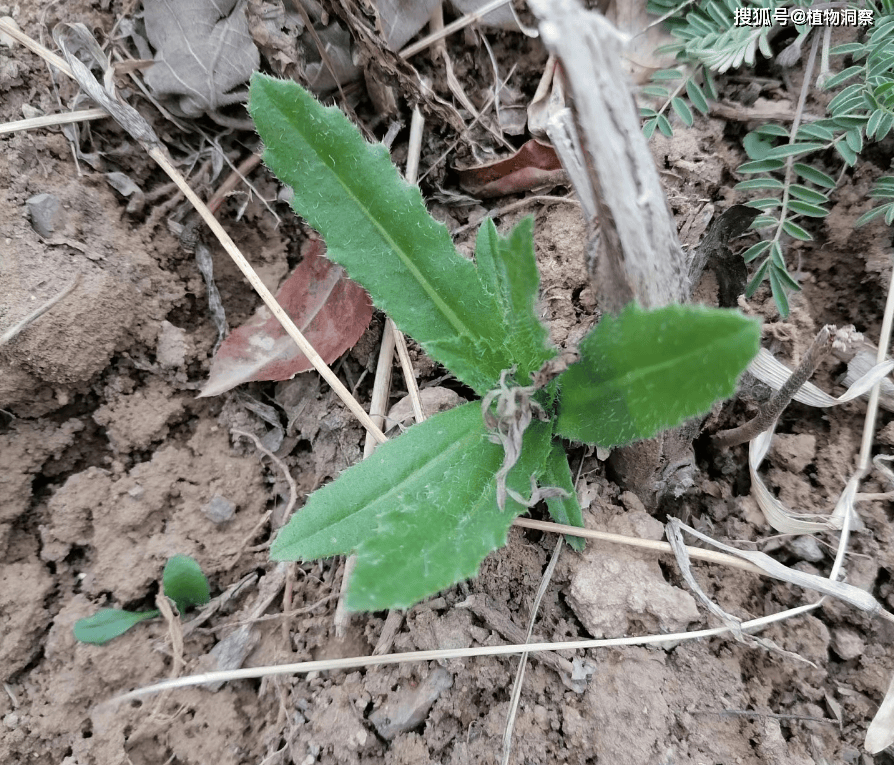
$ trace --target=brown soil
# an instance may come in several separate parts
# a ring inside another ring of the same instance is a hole
[[[257,433],[291,470],[301,498],[360,459],[364,434],[312,372],[287,383],[246,386],[254,401],[277,406],[282,439],[236,395],[197,400],[216,339],[201,273],[164,224],[180,208],[126,212],[127,200],[111,189],[102,172],[124,171],[147,193],[166,182],[148,158],[109,120],[81,129],[80,148],[98,158],[97,168],[73,162],[70,145],[57,128],[2,135],[0,210],[0,328],[6,329],[81,276],[77,289],[0,351],[0,657],[5,693],[0,693],[0,761],[76,765],[123,763],[452,763],[498,763],[517,658],[491,658],[324,673],[179,691],[123,706],[99,705],[117,694],[168,677],[175,662],[165,621],[145,622],[102,648],[75,642],[72,624],[103,606],[151,609],[164,560],[179,552],[198,559],[217,596],[247,576],[247,585],[185,638],[183,675],[215,666],[213,649],[252,615],[266,585],[277,594],[288,577],[294,618],[269,618],[244,631],[247,666],[372,653],[385,615],[355,615],[344,641],[334,637],[333,617],[343,561],[327,560],[279,570],[259,548],[272,533],[264,512],[281,510],[289,496],[281,471],[230,428]],[[512,763],[731,763],[772,765],[889,762],[862,753],[862,740],[894,670],[891,626],[830,599],[818,611],[763,632],[778,649],[721,638],[661,647],[561,653],[566,665],[530,658],[512,741]],[[890,231],[878,222],[854,232],[853,223],[868,207],[867,190],[891,158],[891,140],[847,175],[814,242],[792,245],[804,291],[793,297],[793,319],[781,322],[765,289],[748,308],[765,319],[764,343],[783,360],[796,360],[823,323],[849,324],[877,339],[890,268]],[[534,638],[552,640],[642,634],[717,626],[684,586],[670,559],[592,543],[581,556],[565,550],[540,609]],[[478,577],[408,611],[394,644],[395,651],[511,643],[495,613],[522,630],[556,537],[513,528],[507,547],[487,558]],[[780,499],[801,512],[828,513],[854,466],[865,408],[859,403],[821,412],[795,404],[785,412],[763,474]],[[789,540],[774,538],[750,496],[744,446],[719,455],[699,441],[699,484],[672,509],[711,536],[763,550],[805,571],[827,574],[834,551],[822,537],[810,561]],[[706,201],[722,207],[735,200],[731,170],[741,161],[740,126],[699,118],[694,129],[652,142],[680,228],[697,225]],[[560,203],[534,210],[543,312],[556,342],[574,344],[592,324],[597,309],[582,262],[583,228],[576,206]],[[254,196],[236,198],[220,217],[268,283],[275,286],[294,263],[303,232],[284,204],[275,205],[281,226]],[[588,526],[659,539],[662,525],[608,477],[603,461],[572,451]],[[862,502],[846,579],[894,607],[894,534],[884,502]],[[728,611],[749,619],[810,601],[813,594],[736,571],[703,565],[695,567],[703,588]],[[21,119],[23,103],[57,111],[45,65],[19,47],[0,50],[0,121]],[[221,251],[214,251],[215,276],[232,327],[249,316],[258,301]],[[335,367],[367,402],[381,324],[377,319],[359,344]],[[66,18],[110,33],[122,4],[77,2],[65,6]],[[24,201],[45,192],[62,202],[51,239],[36,235]],[[197,141],[155,115],[156,127],[188,170]],[[455,59],[465,83],[490,67],[485,52],[457,49]],[[742,401],[728,404],[712,428],[742,423],[755,409]],[[422,158],[426,168],[454,138],[435,125]],[[39,38],[39,5],[15,6],[20,27]],[[443,202],[435,212],[454,226],[486,208],[452,208]],[[514,60],[518,37],[494,34],[498,59]],[[217,496],[236,509],[223,523],[202,510]],[[842,369],[829,362],[814,381],[832,392]],[[266,200],[276,197],[276,181],[258,171],[252,181]],[[441,373],[416,353],[422,384]],[[523,76],[525,89],[540,75],[533,63]],[[230,139],[228,151],[237,163],[246,152]],[[142,114],[158,114],[130,92]],[[281,613],[282,596],[263,612]],[[60,79],[64,99],[75,90]],[[870,479],[865,491],[885,491]],[[504,231],[516,218],[498,218]]]

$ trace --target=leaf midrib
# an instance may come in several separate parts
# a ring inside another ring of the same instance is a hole
[[[624,384],[639,382],[642,378],[659,374],[663,370],[685,363],[688,359],[705,355],[712,348],[718,345],[722,347],[729,342],[728,336],[722,339],[717,338],[700,347],[701,350],[693,349],[666,361],[635,369],[613,378],[592,388],[594,397],[600,389],[619,387]],[[741,329],[731,335],[733,336],[741,334]]]
[[[300,122],[296,120],[293,125],[320,162],[329,169],[336,180],[350,198],[355,202],[367,221],[371,223],[386,243],[398,256],[405,266],[422,286],[424,291],[441,312],[458,334],[472,337],[476,336],[444,300],[440,296],[434,286],[429,282],[407,254],[372,214],[368,207],[354,192],[352,187],[346,183],[341,174],[336,172],[334,160],[327,161],[323,154],[317,150],[313,142],[309,140]],[[288,122],[289,117],[283,110],[279,111]],[[328,239],[328,233],[322,231],[324,238]],[[412,328],[408,328],[412,336]]]

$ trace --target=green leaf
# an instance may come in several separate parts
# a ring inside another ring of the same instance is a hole
[[[704,115],[708,115],[710,110],[706,97],[701,87],[690,78],[686,83],[686,91],[689,98],[695,108]]]
[[[834,133],[828,128],[822,125],[809,123],[800,127],[797,133],[797,139],[802,140],[806,138],[811,138],[826,142],[831,142],[834,138]]]
[[[808,142],[804,143],[797,143],[780,146],[774,148],[768,154],[768,159],[780,159],[801,154],[812,152],[824,148],[824,144],[817,142]]]
[[[862,226],[876,218],[884,216],[889,209],[894,210],[894,203],[874,208],[860,216],[854,225],[858,227]]]
[[[519,222],[507,237],[500,236],[491,218],[486,218],[479,229],[475,256],[479,274],[484,284],[495,290],[493,297],[498,307],[500,321],[504,329],[507,356],[516,364],[518,379],[523,383],[528,383],[530,374],[540,369],[544,363],[555,356],[556,352],[549,342],[547,329],[536,315],[535,307],[540,281],[533,245],[533,217],[526,217]]]
[[[503,458],[502,449],[488,440],[481,418],[480,406],[476,406],[478,441],[464,452],[454,473],[431,485],[418,486],[421,502],[411,504],[405,501],[392,502],[377,516],[357,551],[357,566],[349,584],[346,607],[351,610],[378,610],[409,607],[423,598],[476,574],[482,560],[492,551],[505,545],[512,519],[527,509],[510,498],[503,512],[497,508],[494,477]],[[509,475],[507,485],[527,497],[531,491],[531,476],[542,476],[551,442],[551,429],[548,423],[534,421],[525,432],[521,456]]]
[[[704,84],[707,95],[712,100],[718,100],[718,92],[711,72],[707,68],[703,70],[704,74],[705,82]]]
[[[839,141],[835,144],[835,148],[849,166],[855,166],[857,159],[857,154],[843,141]]]
[[[707,411],[716,400],[730,396],[734,391],[736,379],[757,351],[760,334],[759,324],[734,311],[675,305],[648,311],[630,304],[618,317],[606,315],[580,345],[581,359],[558,378],[561,392],[557,432],[567,437],[604,446],[611,446],[650,437],[660,430]]]
[[[828,197],[821,193],[799,184],[792,184],[790,187],[790,194],[798,199],[815,204],[823,204],[828,202]]]
[[[657,116],[657,111],[654,109],[646,107],[639,107],[639,111],[640,117],[645,118],[649,118]]]
[[[663,98],[665,99],[669,97],[670,93],[668,89],[662,86],[654,85],[649,85],[641,88],[640,91],[643,95],[656,98]],[[651,116],[653,115],[643,114],[641,108],[641,116]]]
[[[643,125],[643,133],[647,140],[651,138],[657,126],[657,117],[646,121]]]
[[[175,555],[169,559],[164,569],[162,578],[164,594],[173,600],[181,614],[193,605],[203,605],[210,600],[209,584],[198,563],[190,557],[185,555]]]
[[[779,275],[779,269],[770,268],[769,275],[772,293],[781,317],[784,318],[788,317],[790,310],[788,299],[785,289]]]
[[[425,497],[426,483],[435,487],[455,475],[465,459],[463,455],[478,445],[485,435],[480,403],[473,402],[425,420],[398,437],[379,446],[368,458],[345,471],[334,481],[310,495],[305,505],[277,535],[271,547],[271,558],[275,560],[308,560],[354,552],[375,526],[375,519],[393,503],[414,507],[414,500]],[[466,482],[459,480],[460,487]]]
[[[579,505],[570,470],[567,457],[560,441],[554,439],[548,456],[543,477],[544,486],[553,486],[563,489],[568,493],[568,497],[551,497],[545,500],[551,517],[556,523],[583,528],[582,510]],[[583,538],[565,534],[565,541],[577,552],[583,551],[586,542]]]
[[[886,137],[891,130],[892,126],[894,126],[894,113],[886,113],[880,121],[875,132],[875,140],[880,141]]]
[[[653,82],[664,81],[670,81],[682,79],[683,73],[678,69],[666,69],[662,70],[658,70],[651,75],[651,79]]]
[[[794,238],[804,241],[811,241],[813,238],[805,229],[789,220],[783,221],[783,230]]]
[[[343,266],[351,277],[367,289],[376,305],[390,314],[396,323],[463,381],[481,394],[495,385],[502,370],[513,365],[505,344],[505,330],[487,287],[482,284],[474,264],[456,252],[446,228],[427,213],[418,187],[407,184],[399,175],[383,145],[367,143],[339,109],[323,106],[297,83],[277,80],[257,73],[252,77],[250,111],[266,147],[264,160],[282,181],[294,188],[292,207],[325,237],[328,257]]]
[[[748,174],[764,172],[770,172],[782,169],[786,163],[780,159],[763,159],[761,160],[744,163],[737,168],[737,172],[743,174]]]
[[[863,127],[868,121],[869,115],[846,115],[842,116],[837,116],[832,119],[835,125],[841,128],[849,130],[850,129]],[[836,146],[840,145],[839,141]]]
[[[358,564],[350,586],[347,604],[350,609],[403,608],[459,580],[474,575],[482,558],[505,542],[508,526],[524,508],[509,497],[504,513],[497,509],[495,479],[503,460],[503,447],[490,441],[482,416],[480,402],[473,402],[432,417],[393,440],[379,446],[371,456],[342,473],[339,478],[311,495],[304,506],[278,534],[271,548],[272,560],[308,560],[358,551]],[[541,476],[550,444],[550,426],[535,420],[524,434],[522,456],[509,474],[507,485],[526,496],[530,493],[530,476]]]
[[[763,136],[774,137],[782,137],[787,139],[789,136],[789,131],[782,126],[772,123],[768,123],[757,128],[753,133]]]
[[[888,37],[894,28],[894,18],[888,18],[883,21],[879,20],[880,22],[873,30],[869,40],[869,46],[872,47]]]
[[[789,203],[789,208],[793,211],[801,215],[820,218],[828,216],[829,211],[821,206],[799,201],[800,200],[791,200]]]
[[[765,278],[770,265],[770,259],[768,258],[761,264],[755,274],[746,286],[745,293],[745,297],[749,299],[753,296]]]
[[[758,161],[765,159],[770,151],[773,147],[773,142],[756,131],[747,134],[743,139],[742,144],[745,151],[750,160]]]
[[[159,615],[157,610],[142,612],[132,612],[116,609],[102,609],[95,614],[89,617],[78,620],[74,626],[74,636],[78,641],[97,645],[101,645],[122,634],[136,624]]]
[[[829,52],[830,55],[845,55],[858,54],[864,52],[866,46],[861,43],[851,42],[853,43],[847,43],[833,47]]]
[[[771,189],[774,190],[780,190],[784,188],[783,183],[778,179],[766,177],[768,178],[757,178],[737,183],[734,188],[738,191],[763,190]]]
[[[863,72],[864,67],[856,65],[847,68],[825,80],[822,86],[825,91],[836,87],[849,79],[854,77]]]
[[[894,52],[886,51],[880,54],[877,51],[872,53],[867,61],[866,81],[871,82],[875,82],[877,78],[882,77],[888,74],[894,61]]]
[[[864,85],[860,83],[853,83],[842,90],[831,100],[827,107],[829,113],[836,114],[850,108],[851,102],[861,103],[863,93]],[[857,67],[859,70],[863,67]]]
[[[753,207],[760,210],[770,210],[779,207],[781,203],[780,199],[773,197],[766,197],[747,201],[747,206]]]
[[[751,230],[758,230],[769,227],[778,225],[779,221],[775,216],[769,215],[761,215],[753,221],[750,227]]]
[[[782,253],[781,245],[778,239],[774,239],[771,244],[770,253],[770,262],[779,268],[784,270],[786,266]]]
[[[695,121],[691,110],[684,100],[682,98],[676,97],[671,100],[672,107],[680,119],[687,127],[691,127]]]
[[[801,163],[794,163],[793,168],[795,172],[803,178],[820,186],[827,188],[834,189],[837,185],[834,179],[825,173],[816,169],[809,165]]]
[[[742,255],[743,261],[747,263],[753,261],[769,249],[771,243],[770,240],[763,240],[748,248]]]
[[[667,137],[673,137],[673,130],[670,123],[664,115],[660,114],[657,118],[657,125],[660,132]]]
[[[871,115],[867,123],[866,129],[867,137],[869,138],[873,138],[878,127],[886,113],[883,109],[878,109]]]
[[[801,287],[795,279],[784,269],[782,269],[777,266],[771,264],[771,269],[775,272],[780,284],[789,289],[796,291],[800,291]]]

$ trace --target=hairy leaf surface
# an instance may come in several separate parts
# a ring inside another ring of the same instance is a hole
[[[357,550],[357,565],[349,586],[345,606],[351,610],[377,610],[409,607],[425,597],[477,574],[481,561],[491,552],[506,544],[508,529],[514,518],[527,509],[509,497],[504,511],[498,510],[494,477],[502,461],[502,449],[484,438],[468,449],[443,484],[428,485],[415,505],[394,504],[376,518],[376,524]],[[527,498],[531,492],[531,476],[540,477],[549,448],[551,427],[546,423],[534,421],[525,432],[521,457],[507,477],[507,485]]]
[[[296,83],[255,74],[252,79],[250,111],[265,145],[264,160],[282,181],[294,187],[293,208],[324,236],[328,256],[346,269],[350,277],[365,287],[378,307],[388,312],[401,328],[416,339],[436,359],[480,394],[491,388],[513,362],[492,287],[483,284],[476,266],[456,252],[446,228],[428,215],[418,188],[404,182],[391,162],[387,149],[382,144],[369,144],[337,108],[323,106]]]
[[[557,353],[549,342],[546,328],[536,315],[535,304],[539,289],[540,279],[533,247],[533,218],[527,217],[520,221],[507,237],[501,236],[490,218],[482,222],[476,242],[476,262],[482,282],[487,289],[495,290],[495,299],[500,311],[509,362],[517,365],[517,375],[522,384],[527,383],[529,374],[537,370]]]
[[[498,511],[494,477],[503,462],[503,448],[489,440],[478,402],[472,402],[435,416],[381,446],[367,459],[344,472],[338,479],[311,495],[303,509],[279,533],[270,549],[273,560],[305,560],[358,551],[358,562],[346,604],[353,609],[403,608],[461,579],[474,575],[483,557],[504,543],[511,520],[524,509],[510,498],[505,512]],[[507,484],[528,497],[531,475],[540,476],[549,445],[549,426],[536,421],[526,432],[522,457],[510,474]]]
[[[706,412],[715,401],[732,395],[738,377],[758,351],[760,334],[759,323],[734,311],[675,305],[646,311],[631,303],[618,317],[606,315],[580,345],[581,359],[559,377],[561,392],[557,432],[567,437],[604,446],[613,446],[652,436],[661,429],[675,426],[685,419]]]
[[[568,493],[568,497],[549,497],[546,502],[551,518],[557,523],[584,528],[582,512],[577,496],[570,470],[566,453],[564,448],[559,440],[554,440],[551,446],[544,473],[543,484],[563,489]],[[577,552],[583,551],[585,544],[585,539],[565,534],[565,541]]]

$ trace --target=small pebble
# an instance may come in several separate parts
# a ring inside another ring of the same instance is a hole
[[[60,229],[64,226],[65,214],[59,199],[51,194],[42,193],[31,197],[25,203],[31,219],[32,226],[37,233],[43,237],[50,238],[56,230]]]
[[[217,524],[222,524],[232,519],[235,513],[235,505],[226,498],[216,493],[212,499],[201,508],[202,512],[213,522]]]
[[[854,659],[862,655],[865,649],[865,644],[861,637],[851,630],[843,628],[837,628],[832,631],[831,647],[840,658],[846,661]]]
[[[813,536],[806,535],[794,538],[790,543],[791,548],[800,559],[812,562],[820,562],[824,557],[824,553],[821,547],[817,541]]]

